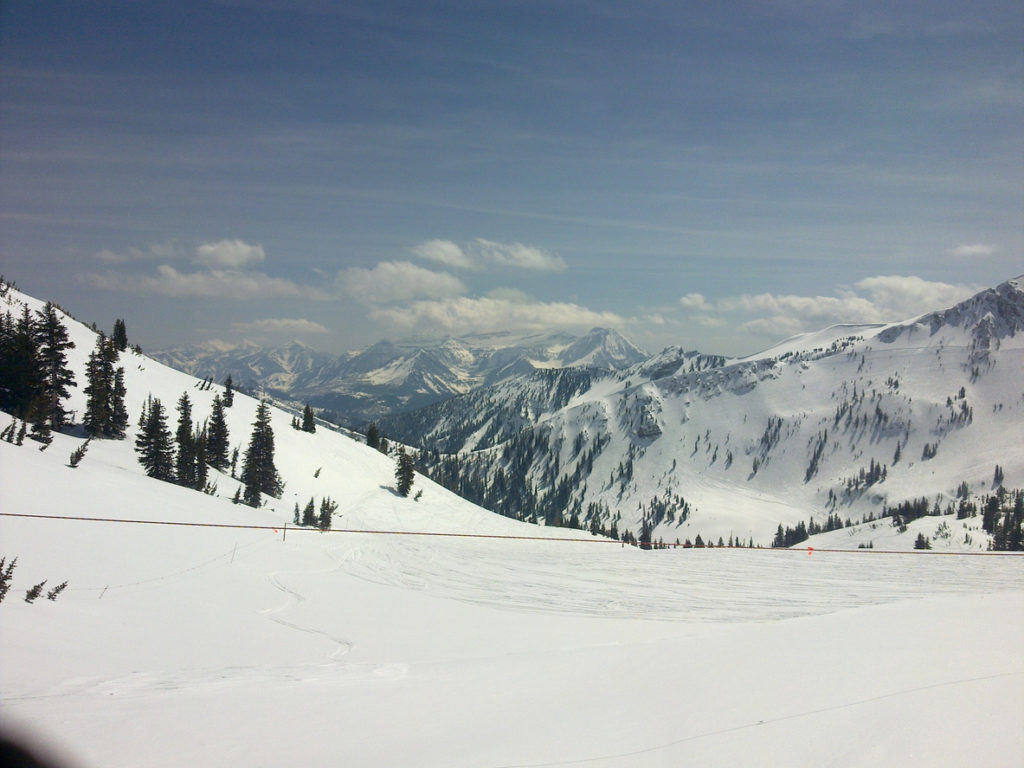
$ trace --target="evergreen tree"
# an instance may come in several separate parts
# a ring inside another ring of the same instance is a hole
[[[303,509],[301,525],[312,527],[317,524],[317,520],[315,503],[313,497],[311,497]]]
[[[86,370],[87,384],[84,390],[87,396],[87,403],[83,421],[86,432],[91,436],[108,437],[122,437],[127,424],[127,413],[124,407],[124,394],[123,367],[114,368],[118,353],[112,341],[107,339],[102,333],[98,335],[96,347],[90,355]]]
[[[116,319],[114,325],[111,338],[115,349],[119,352],[124,352],[128,346],[125,321],[122,319]]]
[[[208,478],[208,471],[207,452],[208,438],[205,426],[201,429],[197,426],[192,439],[193,450],[195,462],[195,482],[193,487],[197,490],[205,490]]]
[[[68,413],[62,408],[61,400],[69,396],[68,387],[75,385],[75,378],[67,363],[67,351],[76,346],[70,340],[67,330],[58,317],[56,307],[49,301],[43,309],[38,311],[35,326],[35,337],[39,352],[42,374],[43,414],[51,429],[58,430],[64,425]]]
[[[42,368],[36,339],[34,322],[26,305],[20,317],[16,322],[9,311],[0,317],[0,409],[26,420],[32,401],[42,393]]]
[[[245,487],[243,499],[245,503],[253,507],[259,507],[262,493],[276,498],[281,493],[281,482],[274,463],[274,436],[270,421],[271,417],[269,407],[265,401],[261,401],[257,409],[256,418],[249,445],[244,455],[241,479]]]
[[[229,435],[224,410],[223,401],[218,393],[213,397],[212,410],[208,425],[207,440],[207,455],[209,464],[221,471],[225,470],[229,463]]]
[[[125,435],[129,419],[125,403],[126,393],[126,387],[124,381],[124,368],[120,366],[115,371],[113,390],[111,394],[111,429],[113,434],[121,437]]]
[[[368,427],[366,435],[366,443],[369,447],[380,450],[380,437],[377,426],[375,422],[371,422]]]
[[[171,435],[167,426],[165,412],[159,399],[151,398],[148,402],[146,421],[136,439],[136,449],[141,463],[150,477],[170,482],[174,482],[174,458]]]
[[[176,469],[177,482],[181,485],[192,488],[196,488],[196,452],[193,437],[194,437],[191,413],[191,402],[187,393],[183,393],[177,402],[178,422],[175,437],[175,442],[177,446]]]
[[[230,408],[233,404],[234,391],[232,378],[229,372],[226,378],[224,384],[225,389],[223,399],[223,406],[226,408]]]
[[[398,494],[403,497],[408,497],[413,484],[415,471],[412,458],[408,455],[403,447],[400,447],[397,458],[395,474]]]
[[[8,564],[5,557],[0,559],[0,602],[2,602],[10,588],[13,572],[17,563],[17,557],[13,558]]]
[[[304,408],[301,427],[302,431],[313,433],[316,431],[315,419],[313,411],[310,405],[307,403]]]
[[[337,509],[337,503],[332,501],[329,497],[324,497],[321,502],[318,523],[318,527],[322,530],[329,530],[331,527],[331,519],[333,514]]]

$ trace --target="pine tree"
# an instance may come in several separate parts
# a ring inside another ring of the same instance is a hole
[[[223,399],[223,406],[226,408],[230,408],[233,404],[234,391],[232,378],[229,372],[226,378],[224,384],[225,389]]]
[[[35,398],[42,392],[42,367],[32,317],[26,305],[19,320],[15,321],[9,311],[0,317],[0,409],[26,420],[30,406]]]
[[[221,471],[225,470],[229,463],[229,435],[224,410],[224,406],[219,394],[213,397],[212,410],[208,425],[207,442],[207,455],[209,464]]]
[[[174,482],[174,458],[171,435],[167,426],[165,412],[159,399],[151,398],[148,402],[147,416],[146,421],[136,439],[136,449],[141,463],[150,477],[170,482]]]
[[[316,429],[314,413],[310,405],[307,403],[304,408],[302,419],[301,430],[310,433],[315,433]]]
[[[10,588],[13,572],[17,563],[17,557],[13,558],[8,564],[5,557],[0,559],[0,602],[2,602]]]
[[[205,490],[208,478],[208,469],[207,452],[208,438],[205,426],[201,429],[197,426],[192,439],[193,451],[195,463],[195,482],[193,487],[197,490]]]
[[[403,497],[407,497],[411,490],[414,480],[415,469],[412,458],[405,451],[403,446],[399,450],[396,462],[396,467],[395,474],[398,494]]]
[[[111,431],[113,435],[124,438],[126,432],[129,418],[125,403],[126,393],[126,388],[124,380],[124,368],[119,366],[115,372],[113,389],[111,395]]]
[[[369,447],[380,450],[380,437],[377,426],[375,422],[371,422],[368,427],[366,435],[366,443]]]
[[[321,500],[318,523],[318,527],[322,530],[329,530],[331,527],[331,521],[333,513],[337,510],[338,504],[332,501],[328,496]]]
[[[175,437],[175,442],[177,446],[177,453],[175,466],[177,481],[180,485],[192,488],[196,488],[196,452],[193,437],[193,427],[191,415],[191,402],[187,393],[183,393],[177,402],[178,422]]]
[[[271,417],[269,407],[265,401],[261,401],[257,409],[256,418],[250,442],[244,456],[241,480],[245,486],[244,497],[245,503],[253,507],[259,507],[262,493],[276,498],[281,493],[281,482],[274,463],[274,436],[270,421]]]
[[[87,396],[87,404],[83,422],[87,435],[101,437],[122,437],[127,424],[127,414],[123,402],[125,392],[122,367],[114,368],[118,353],[112,341],[108,339],[101,333],[97,338],[96,347],[90,355],[86,368],[87,385],[84,390]]]
[[[43,588],[47,581],[45,580],[35,585],[27,591],[24,600],[27,603],[33,603],[42,593]]]
[[[116,319],[114,325],[111,338],[115,349],[119,352],[124,352],[128,346],[125,321],[122,319]]]
[[[305,506],[303,511],[301,525],[312,527],[316,525],[317,521],[315,503],[313,497],[311,497]]]
[[[41,364],[44,411],[43,415],[48,422],[51,429],[58,430],[64,425],[68,413],[62,408],[61,400],[69,396],[68,387],[75,385],[75,378],[67,363],[67,351],[76,346],[70,340],[67,330],[58,317],[56,307],[49,301],[43,309],[38,311],[35,326],[35,336]]]

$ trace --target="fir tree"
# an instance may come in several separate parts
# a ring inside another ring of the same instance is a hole
[[[301,430],[306,432],[313,433],[316,431],[315,419],[313,411],[310,405],[307,403],[304,408],[302,417]]]
[[[233,386],[233,381],[230,372],[226,378],[224,384],[225,389],[223,399],[223,406],[226,408],[230,408],[233,404],[234,391]]]
[[[257,409],[256,418],[249,445],[244,455],[241,479],[245,487],[243,499],[245,503],[253,507],[259,507],[262,493],[276,498],[281,493],[281,483],[274,461],[274,436],[270,421],[270,407],[262,400]]]
[[[332,501],[328,496],[321,500],[318,523],[318,527],[322,530],[329,530],[331,527],[331,521],[333,513],[337,510],[338,504]]]
[[[114,325],[111,337],[114,347],[118,352],[122,352],[126,351],[128,344],[125,321],[122,319],[116,319]]]
[[[68,585],[68,581],[65,581],[48,591],[46,596],[48,600],[55,601],[57,597]]]
[[[75,385],[75,378],[67,363],[67,351],[76,346],[70,340],[67,330],[58,317],[56,307],[49,301],[43,309],[38,311],[35,326],[35,337],[38,348],[42,374],[43,415],[52,430],[59,430],[64,424],[68,413],[63,409],[61,401],[69,396],[68,387]]]
[[[175,463],[177,482],[181,485],[192,488],[196,488],[196,454],[191,413],[191,402],[187,393],[183,393],[177,402],[178,422],[175,437],[177,448],[176,465]]]
[[[380,450],[380,437],[377,426],[375,422],[371,422],[368,427],[366,435],[366,443],[369,447]]]
[[[15,321],[9,311],[0,317],[0,409],[27,420],[30,405],[42,392],[42,368],[36,339],[34,322],[26,305],[19,320]]]
[[[123,437],[126,433],[129,417],[125,403],[125,399],[127,394],[124,379],[124,368],[120,366],[115,371],[113,390],[111,394],[111,431],[113,435]]]
[[[165,412],[159,399],[151,398],[148,402],[146,421],[136,439],[136,449],[141,463],[150,477],[170,482],[174,482],[174,458],[171,435],[167,426]]]
[[[224,410],[223,401],[218,393],[213,397],[212,410],[208,425],[207,440],[207,456],[209,464],[221,471],[225,470],[229,464],[229,435]]]
[[[6,557],[0,559],[0,602],[1,604],[10,588],[13,572],[17,563],[17,557],[13,558],[8,564],[6,561]]]
[[[45,580],[35,585],[27,591],[24,600],[25,602],[30,604],[42,594],[43,588],[47,581]]]
[[[83,421],[86,432],[91,436],[106,437],[122,437],[127,424],[127,413],[124,406],[124,394],[123,367],[114,368],[118,353],[112,341],[100,334],[97,339],[96,347],[90,355],[86,368],[87,385],[84,390],[87,396],[87,403]]]
[[[207,485],[208,475],[207,447],[208,443],[208,438],[205,426],[201,429],[197,426],[192,439],[193,451],[195,463],[195,482],[193,487],[197,490],[205,490]]]
[[[305,506],[303,510],[301,525],[312,527],[317,524],[316,509],[313,497],[311,497]]]
[[[76,469],[87,451],[91,438],[87,438],[85,442],[83,443],[70,454],[69,461],[69,466]]]
[[[412,458],[408,455],[403,447],[399,449],[396,464],[395,474],[398,494],[403,497],[407,497],[411,490],[414,480],[414,476],[415,472]]]

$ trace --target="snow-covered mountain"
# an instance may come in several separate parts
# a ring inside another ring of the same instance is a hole
[[[580,525],[636,531],[649,521],[655,539],[718,538],[769,543],[780,525],[834,527],[836,518],[857,522],[882,515],[885,507],[925,497],[930,510],[976,501],[993,490],[997,464],[1006,487],[1024,487],[1024,280],[1017,277],[951,308],[890,325],[843,325],[795,337],[750,358],[728,359],[672,348],[620,372],[562,370],[534,372],[416,412],[383,419],[383,433],[424,449],[421,461],[438,480],[493,509],[512,515],[563,522],[575,517]],[[833,544],[909,547],[916,530],[906,527],[891,541],[892,526],[869,523],[830,535]],[[936,546],[983,549],[989,541],[958,519],[940,533]]]
[[[567,333],[520,335],[505,333],[483,334],[435,341],[414,340],[395,343],[384,340],[368,348],[336,357],[326,355],[298,342],[282,347],[265,349],[249,342],[238,347],[217,342],[158,351],[152,356],[171,366],[199,377],[222,381],[229,373],[239,386],[297,402],[308,402],[342,424],[362,425],[384,414],[414,409],[535,370],[583,366],[604,370],[621,370],[642,361],[647,355],[614,330],[596,328],[580,338]]]

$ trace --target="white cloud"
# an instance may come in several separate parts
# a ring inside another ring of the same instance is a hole
[[[434,272],[405,261],[399,262],[381,262],[371,269],[351,268],[340,271],[336,278],[336,285],[347,294],[367,304],[376,304],[407,301],[420,297],[435,299],[456,296],[465,292],[466,286],[457,278],[446,273]]]
[[[597,326],[621,326],[624,322],[623,318],[611,312],[594,311],[572,303],[553,302],[519,301],[506,298],[486,297],[479,298],[460,297],[439,301],[420,301],[406,307],[396,307],[377,310],[370,314],[373,319],[389,324],[400,330],[415,330],[442,333],[467,333],[509,330],[588,329]]]
[[[542,271],[562,271],[566,270],[566,264],[562,258],[537,248],[517,243],[503,244],[479,238],[475,241],[475,249],[486,263],[503,266]]]
[[[997,250],[994,246],[983,244],[962,244],[950,250],[948,253],[953,256],[970,258],[975,257],[986,257],[994,254]]]
[[[700,311],[707,311],[712,308],[703,294],[692,292],[684,295],[679,301],[684,308]]]
[[[232,329],[238,332],[247,333],[292,334],[300,335],[329,333],[328,329],[320,323],[300,318],[267,318],[253,321],[232,323]]]
[[[461,269],[481,270],[489,267],[512,268],[540,271],[564,271],[567,266],[562,258],[536,247],[517,243],[507,244],[479,238],[462,246],[447,240],[430,240],[413,247],[410,251],[418,257]]]
[[[446,240],[434,239],[414,246],[411,251],[415,256],[457,268],[474,269],[476,265],[470,255],[454,242]]]
[[[710,327],[718,324],[713,321],[723,315],[738,315],[735,321],[742,330],[765,335],[788,336],[841,323],[883,323],[904,320],[923,313],[951,306],[981,290],[980,286],[929,281],[913,276],[888,275],[865,278],[850,288],[840,288],[831,296],[805,296],[793,294],[746,294],[717,300],[697,322]]]
[[[230,300],[285,298],[325,299],[329,296],[321,290],[313,287],[300,285],[288,280],[271,277],[262,273],[212,269],[193,272],[182,272],[167,264],[158,265],[155,275],[135,276],[111,272],[103,273],[88,273],[83,278],[90,286],[108,290],[141,293],[151,293],[176,298],[214,298]]]
[[[266,259],[263,246],[259,244],[250,244],[238,239],[225,239],[219,241],[201,244],[197,247],[194,260],[198,263],[212,268],[229,269],[235,270],[245,268],[262,262]]]

